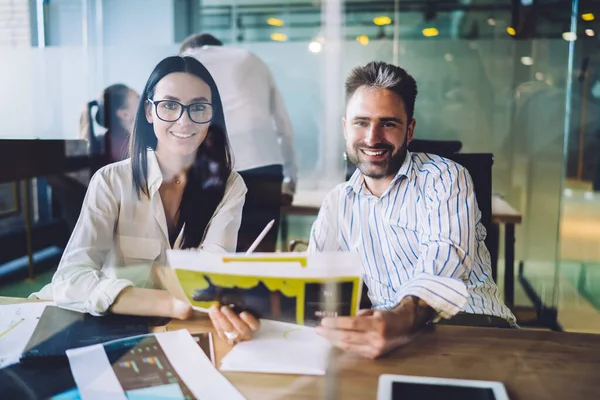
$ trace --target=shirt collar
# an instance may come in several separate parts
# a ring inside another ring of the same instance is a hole
[[[357,194],[361,193],[362,189],[364,185],[364,176],[357,167],[350,179],[346,182],[346,189],[349,193],[351,189]],[[403,162],[394,178],[390,184],[390,188],[393,185],[402,177],[410,178],[409,176],[412,169],[412,164],[413,164],[411,151],[407,151],[406,157]]]
[[[154,150],[148,148],[147,155],[147,159],[148,173],[147,178],[148,188],[150,193],[154,193],[158,189],[162,183],[162,173]]]

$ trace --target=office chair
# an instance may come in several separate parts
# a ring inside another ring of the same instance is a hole
[[[74,178],[65,174],[60,175],[46,176],[47,182],[51,188],[53,199],[60,209],[62,218],[66,221],[69,231],[69,237],[72,232],[79,217],[87,189],[86,185]],[[86,111],[88,115],[88,119],[89,123],[86,127],[85,138],[88,143],[88,155],[80,157],[71,157],[79,159],[88,158],[81,169],[89,168],[90,172],[90,177],[101,167],[102,147],[102,143],[96,135],[94,128],[95,113],[98,107],[98,104],[96,100],[88,102]]]

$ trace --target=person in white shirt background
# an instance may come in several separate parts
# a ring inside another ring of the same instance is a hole
[[[59,307],[97,315],[109,313],[168,317],[186,319],[192,314],[191,306],[160,289],[160,269],[153,266],[166,263],[166,249],[194,249],[198,251],[221,252],[235,251],[246,190],[243,180],[232,168],[226,128],[221,101],[215,82],[205,67],[196,58],[175,56],[166,58],[158,64],[148,79],[139,104],[130,146],[131,158],[103,167],[91,179],[80,216],[51,283],[31,297],[54,300]],[[238,315],[228,307],[213,307],[209,314],[218,333],[223,338],[242,340],[249,339],[260,323],[246,311]]]
[[[245,49],[223,46],[221,41],[209,34],[197,34],[189,37],[180,45],[180,54],[193,56],[203,63],[213,76],[221,93],[227,126],[235,162],[234,167],[243,178],[248,188],[238,243],[237,251],[245,251],[269,221],[275,219],[276,223],[255,251],[275,251],[280,216],[279,214],[280,204],[292,204],[297,178],[297,170],[293,128],[282,97],[276,85],[272,74],[267,65],[254,54]]]
[[[358,167],[352,177],[332,190],[325,198],[311,232],[309,252],[334,251],[350,251],[359,253],[362,259],[363,277],[373,309],[361,310],[358,316],[324,318],[316,331],[342,349],[371,358],[379,357],[406,343],[428,323],[440,318],[450,324],[471,325],[508,328],[516,326],[514,315],[500,299],[498,289],[492,278],[490,256],[484,242],[486,235],[471,178],[464,167],[440,156],[408,152],[408,143],[412,140],[416,122],[413,117],[417,90],[416,80],[402,68],[381,62],[373,62],[352,71],[346,81],[346,108],[343,123],[348,159]]]

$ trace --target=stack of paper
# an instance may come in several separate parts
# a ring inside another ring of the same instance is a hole
[[[39,319],[43,312],[46,306],[54,303],[46,302],[28,302],[23,303],[0,306],[0,368],[19,362],[19,359],[38,323]]]
[[[314,328],[269,320],[261,320],[261,328],[251,340],[239,343],[222,359],[221,370],[226,371],[318,375],[324,375],[326,371],[329,353],[331,346],[327,340],[317,334]]]

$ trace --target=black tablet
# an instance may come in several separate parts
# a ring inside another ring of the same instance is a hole
[[[504,386],[501,382],[483,381],[426,377],[395,375],[382,375],[379,377],[378,394],[377,400],[406,400],[437,399],[452,400],[456,399],[465,400],[509,400],[508,396]]]

